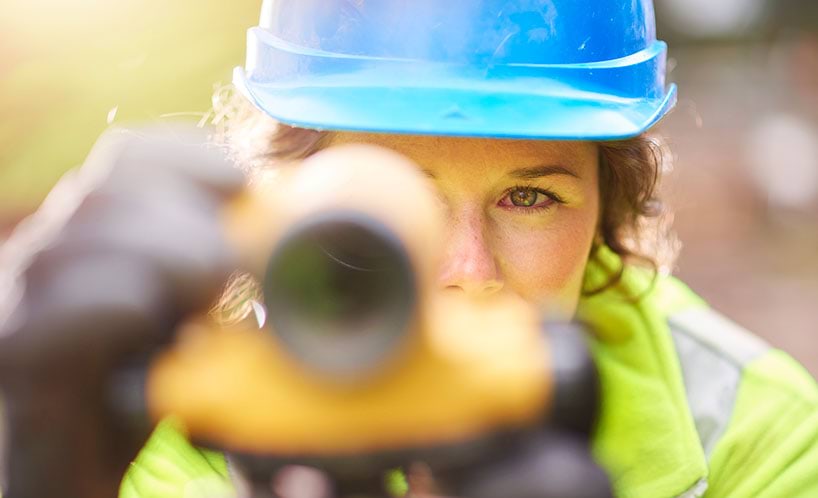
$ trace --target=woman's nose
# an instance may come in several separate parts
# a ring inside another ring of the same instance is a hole
[[[454,216],[449,221],[449,231],[439,278],[440,286],[445,289],[460,290],[475,296],[483,296],[492,294],[502,290],[503,284],[497,262],[486,236],[487,228],[484,216],[476,210],[473,212],[464,212]]]

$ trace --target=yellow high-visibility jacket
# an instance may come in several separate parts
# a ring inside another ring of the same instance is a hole
[[[603,292],[581,300],[577,318],[592,325],[596,335],[591,340],[593,354],[600,370],[603,404],[594,443],[594,455],[611,476],[617,497],[627,498],[703,497],[710,498],[779,498],[818,497],[818,386],[804,369],[784,353],[773,348],[715,312],[678,280],[671,277],[655,277],[649,272],[627,267],[619,284]],[[212,498],[231,495],[230,473],[222,456],[192,447],[168,422],[160,425],[132,466],[122,485],[120,498]],[[588,267],[585,280],[590,287],[605,281],[622,263],[610,250],[601,250]]]

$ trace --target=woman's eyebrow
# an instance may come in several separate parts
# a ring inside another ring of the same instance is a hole
[[[580,179],[582,178],[575,172],[563,166],[555,165],[543,165],[519,169],[509,172],[508,176],[519,179],[534,179],[548,176],[559,175],[565,175]]]

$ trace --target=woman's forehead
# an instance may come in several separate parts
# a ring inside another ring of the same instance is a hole
[[[545,165],[564,165],[582,169],[588,165],[595,166],[597,161],[597,147],[595,143],[586,141],[559,141],[527,140],[419,135],[386,134],[353,132],[335,132],[330,144],[355,143],[366,143],[387,147],[407,156],[425,169],[449,168],[464,165],[474,169],[491,168],[514,168]]]

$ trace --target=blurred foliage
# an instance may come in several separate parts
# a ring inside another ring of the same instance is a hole
[[[818,129],[818,0],[655,0],[659,37],[670,42],[670,79],[680,84],[680,103],[665,123],[676,158],[676,169],[666,189],[675,196],[676,227],[685,246],[679,266],[681,276],[719,309],[796,356],[818,376],[818,342],[815,338],[815,303],[818,298],[818,239],[815,228],[818,217],[818,197],[789,212],[770,202],[770,179],[802,163],[802,176],[818,165],[809,155]],[[256,24],[261,0],[0,0],[0,229],[35,208],[62,173],[80,163],[116,108],[115,123],[141,122],[183,118],[196,122],[209,108],[214,85],[229,82],[232,67],[243,62],[246,27]],[[748,157],[768,135],[769,123],[779,124],[799,123],[802,147],[771,141],[775,154],[802,152],[799,162],[789,158],[767,161],[765,171],[753,173]],[[758,6],[756,17],[746,15],[748,7]],[[719,15],[703,31],[702,20]]]
[[[0,195],[0,226],[34,208],[63,172],[81,163],[97,136],[107,127],[110,113],[116,123],[146,122],[172,118],[198,121],[209,108],[214,85],[230,82],[232,67],[243,63],[246,28],[257,23],[261,0],[235,0],[228,2],[209,0],[74,0],[4,0],[0,17]]]
[[[818,2],[809,0],[654,0],[657,22],[657,27],[660,38],[668,42],[672,50],[685,45],[729,43],[740,43],[745,44],[755,42],[767,43],[800,32],[809,32],[818,33]]]
[[[211,106],[209,100],[215,84],[229,82],[231,68],[242,63],[246,28],[255,24],[262,0],[235,0],[228,2],[213,0],[73,0],[4,0],[0,17],[0,203],[0,227],[35,207],[62,173],[80,163],[115,111],[115,123],[145,122],[180,117],[195,121]],[[793,18],[818,27],[818,3],[798,0],[740,0],[744,2],[765,2],[763,26],[793,29]],[[662,16],[672,3],[686,5],[685,0],[656,0],[661,35],[681,44],[687,39]]]

